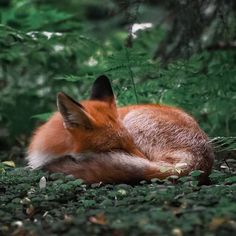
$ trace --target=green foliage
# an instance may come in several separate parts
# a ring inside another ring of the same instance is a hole
[[[38,120],[46,122],[50,117],[52,114],[51,112],[47,113],[44,113],[32,116],[32,118],[38,119]]]
[[[212,139],[211,140],[211,141],[214,147],[216,152],[220,152],[227,151],[236,150],[236,137],[216,137]]]

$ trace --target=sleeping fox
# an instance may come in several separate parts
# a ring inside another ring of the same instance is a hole
[[[212,168],[214,157],[213,151],[207,136],[200,128],[194,118],[178,108],[162,105],[151,104],[141,105],[133,105],[122,107],[117,107],[112,88],[109,79],[104,75],[97,78],[93,85],[90,99],[79,103],[64,93],[59,93],[57,97],[57,105],[58,109],[47,122],[36,130],[29,145],[27,158],[29,166],[34,169],[42,168],[51,172],[60,172],[73,175],[77,178],[81,178],[87,183],[92,183],[101,182],[108,183],[137,182],[141,180],[149,180],[153,178],[163,179],[173,175],[182,176],[187,175],[194,170],[199,170],[203,171],[202,177],[204,178],[208,176]]]

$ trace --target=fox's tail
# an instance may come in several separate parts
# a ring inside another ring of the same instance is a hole
[[[81,178],[87,183],[95,183],[99,182],[108,183],[136,183],[142,180],[149,180],[153,178],[163,179],[172,175],[182,176],[187,175],[191,170],[192,172],[192,167],[187,163],[179,163],[174,165],[163,161],[157,162],[153,162],[139,157],[131,156],[125,153],[119,152],[110,152],[108,153],[87,153],[81,154],[77,156],[65,156],[55,160],[52,162],[44,166],[44,170],[45,169],[51,172],[60,172],[73,175],[77,178]]]

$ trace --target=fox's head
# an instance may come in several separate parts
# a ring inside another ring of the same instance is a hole
[[[88,151],[95,152],[103,152],[120,150],[134,155],[143,156],[143,155],[136,147],[130,135],[119,119],[115,99],[109,79],[103,75],[96,79],[92,87],[91,96],[89,100],[81,101],[80,104],[64,93],[59,93],[57,97],[57,103],[58,109],[62,117],[63,117],[64,127],[70,133],[74,140],[75,152],[84,152]]]

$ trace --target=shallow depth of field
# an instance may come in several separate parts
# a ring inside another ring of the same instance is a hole
[[[0,7],[0,235],[113,235],[117,236],[130,235],[172,235],[176,236],[193,235],[236,235],[236,4],[234,0],[223,1],[177,0],[161,1],[150,0],[146,1],[134,0],[125,1],[111,0],[98,1],[94,0],[70,0],[66,1],[44,0],[0,0]],[[136,185],[119,184],[115,185],[99,183],[88,186],[81,180],[58,173],[51,174],[39,170],[31,171],[27,168],[25,159],[27,146],[34,129],[47,120],[56,108],[56,93],[62,90],[77,100],[88,99],[93,80],[105,73],[110,79],[119,105],[150,103],[160,103],[181,107],[196,118],[202,128],[209,136],[215,151],[216,158],[214,168],[210,176],[209,184],[200,186],[197,179],[200,173],[196,171],[177,180],[169,179],[162,181],[155,179],[149,182],[143,181]]]

